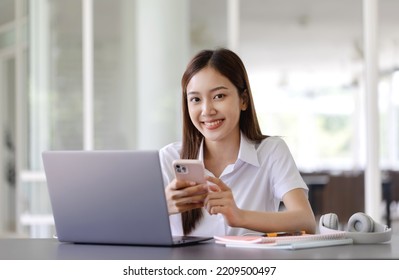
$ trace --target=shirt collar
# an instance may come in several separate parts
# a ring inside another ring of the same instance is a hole
[[[244,162],[246,162],[257,167],[261,166],[260,165],[255,144],[255,143],[251,141],[241,132],[240,133],[240,146],[239,150],[238,159]],[[203,152],[204,144],[204,139],[203,139],[200,146],[198,157],[199,160],[204,161],[204,150]]]
[[[241,131],[240,151],[239,149],[238,159],[242,161],[246,162],[257,167],[261,166],[260,165],[259,161],[255,144],[252,140],[251,142]]]

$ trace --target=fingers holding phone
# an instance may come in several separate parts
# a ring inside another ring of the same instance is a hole
[[[176,160],[172,162],[175,174],[176,179],[180,181],[189,181],[194,182],[199,184],[201,183],[205,184],[206,183],[205,174],[205,169],[203,163],[199,160],[185,160],[179,159],[181,160]]]
[[[201,161],[197,160],[177,160],[173,162],[173,166],[176,178],[168,185],[165,191],[168,205],[169,214],[174,214],[184,212],[193,209],[203,207],[203,202],[207,195],[208,191],[205,178],[205,170]]]
[[[175,172],[175,176],[177,181],[177,188],[184,189],[186,197],[196,196],[201,195],[201,197],[208,192],[207,183],[205,173],[205,169],[203,163],[199,160],[175,160],[173,163],[173,167]]]

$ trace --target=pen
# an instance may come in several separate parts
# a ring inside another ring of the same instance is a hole
[[[306,232],[304,231],[295,231],[293,232],[278,232],[266,233],[265,236],[268,237],[272,237],[289,236],[298,236],[306,234]]]

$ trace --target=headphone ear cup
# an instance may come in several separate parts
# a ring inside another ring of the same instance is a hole
[[[346,229],[350,232],[374,232],[374,221],[371,217],[364,213],[359,212],[354,214],[350,217],[350,218],[348,222],[348,229]]]
[[[392,229],[385,225],[380,224],[364,213],[358,212],[351,216],[348,222],[348,226],[347,231],[338,230],[339,225],[338,221],[338,217],[335,213],[330,213],[322,215],[319,220],[319,230],[320,234],[343,234],[347,238],[351,238],[354,244],[374,244],[378,243],[387,242],[391,240],[392,233]]]
[[[334,213],[329,213],[322,216],[321,217],[321,222],[323,226],[328,228],[331,229],[338,230],[339,223],[338,218],[338,216]]]

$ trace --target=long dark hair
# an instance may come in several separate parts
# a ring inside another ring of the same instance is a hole
[[[207,66],[211,67],[227,78],[237,89],[238,93],[243,100],[247,100],[247,109],[241,112],[239,123],[240,130],[249,140],[260,142],[268,136],[262,134],[258,121],[253,101],[252,94],[246,70],[242,61],[238,55],[232,51],[224,48],[220,48],[215,50],[204,50],[195,55],[189,63],[182,77],[181,86],[182,84],[182,106],[183,120],[182,149],[180,155],[182,159],[196,159],[198,156],[200,145],[203,139],[203,135],[199,132],[192,122],[189,115],[187,99],[187,86],[193,76]],[[195,227],[197,222],[201,219],[203,214],[201,209],[194,209],[182,213],[182,221],[184,234],[190,233]]]

